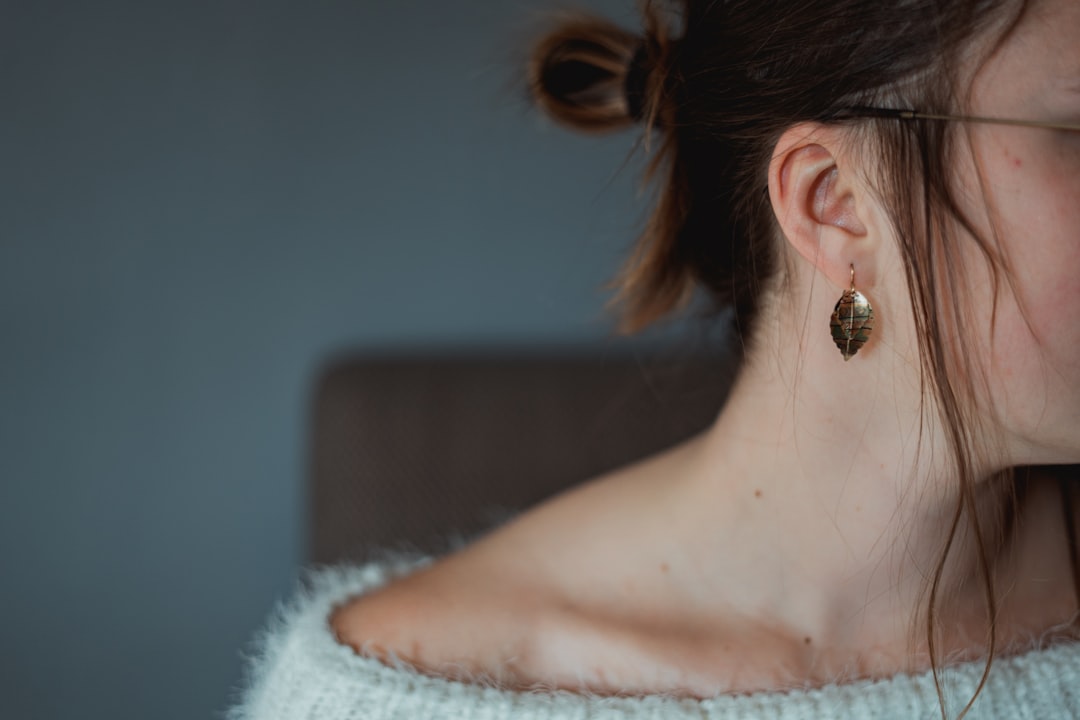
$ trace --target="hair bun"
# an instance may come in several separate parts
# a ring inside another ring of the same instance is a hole
[[[553,119],[576,129],[594,132],[606,132],[631,126],[641,119],[646,105],[647,56],[643,39],[603,18],[589,15],[575,14],[564,18],[535,44],[528,69],[531,96]]]

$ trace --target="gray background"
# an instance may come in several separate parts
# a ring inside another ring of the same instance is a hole
[[[239,678],[240,650],[293,579],[305,553],[304,489],[306,413],[316,375],[330,357],[367,349],[484,345],[613,347],[627,342],[614,338],[602,288],[631,244],[645,205],[635,197],[639,161],[620,170],[634,133],[598,139],[571,135],[538,116],[526,105],[514,67],[545,2],[498,0],[344,2],[27,0],[0,4],[0,616],[0,710],[6,718],[217,718]],[[632,22],[631,1],[585,3]],[[679,326],[674,323],[631,343],[660,342]]]

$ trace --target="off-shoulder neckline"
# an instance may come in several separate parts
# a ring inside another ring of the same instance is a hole
[[[479,707],[493,702],[505,707],[527,707],[535,703],[567,709],[595,708],[637,710],[654,707],[677,713],[672,718],[712,718],[743,717],[740,713],[782,708],[799,701],[811,708],[827,707],[831,703],[851,704],[871,710],[878,703],[892,702],[897,694],[915,698],[919,707],[939,705],[932,671],[819,686],[692,698],[669,694],[613,696],[542,687],[526,690],[509,689],[474,680],[422,673],[404,662],[363,655],[339,641],[329,622],[333,608],[432,563],[434,557],[413,555],[391,557],[364,563],[343,563],[307,566],[302,572],[300,585],[291,602],[280,606],[274,627],[292,626],[292,648],[319,665],[320,672],[332,673],[343,681],[362,685],[406,687],[418,697],[454,698]],[[1080,642],[1058,642],[995,659],[983,693],[995,694],[995,684],[1003,682],[1008,693],[1008,678],[1053,675],[1054,669],[1073,664],[1080,673]],[[984,672],[985,660],[974,660],[941,667],[939,677],[953,712],[963,707],[974,693]]]

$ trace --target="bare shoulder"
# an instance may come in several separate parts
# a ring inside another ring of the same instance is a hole
[[[466,553],[459,557],[452,556],[336,608],[329,620],[339,642],[350,646],[359,653],[386,661],[392,658],[402,660],[421,671],[463,679],[486,678],[507,685],[516,684],[516,672],[527,643],[531,618],[541,605],[536,594],[526,589],[497,564],[485,564],[479,557]]]
[[[338,607],[329,620],[339,640],[363,654],[385,659],[395,657],[431,674],[490,678],[503,685],[525,687],[535,684],[573,685],[598,664],[611,667],[614,650],[622,658],[634,656],[644,665],[649,642],[643,641],[634,617],[635,597],[655,612],[660,597],[670,596],[670,589],[659,588],[655,597],[645,593],[647,583],[639,569],[643,562],[658,567],[664,564],[649,557],[656,539],[643,530],[642,514],[655,515],[654,478],[669,476],[670,466],[651,460],[594,479],[517,517],[514,521],[451,556]],[[627,596],[627,585],[637,583],[635,595]],[[589,685],[603,686],[602,678],[593,678]]]
[[[578,688],[586,684],[592,691],[602,691],[617,676],[625,684],[627,669],[643,659],[634,644],[623,641],[620,633],[611,632],[611,624],[539,586],[529,586],[496,564],[482,563],[480,557],[467,555],[399,580],[337,608],[329,620],[339,641],[361,654],[383,661],[402,660],[421,672],[466,681],[492,682],[502,687],[524,689],[535,686]]]
[[[567,598],[578,594],[561,569],[567,564],[561,548],[569,531],[564,524],[563,537],[553,538],[546,529],[551,509],[534,509],[512,524],[427,567],[336,607],[328,620],[339,641],[363,655],[389,660],[402,660],[423,672],[466,679],[484,678],[512,688],[552,679],[536,663],[547,666],[551,657],[546,641],[565,635],[567,627],[582,629],[575,616],[576,604]]]

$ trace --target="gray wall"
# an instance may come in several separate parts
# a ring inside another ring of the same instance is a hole
[[[0,648],[0,713],[10,718],[194,718],[215,716],[239,676],[240,651],[304,559],[305,413],[316,373],[330,355],[364,348],[462,346],[470,343],[612,345],[600,288],[628,247],[643,209],[635,201],[636,165],[617,173],[633,136],[592,139],[569,135],[531,113],[521,99],[511,66],[543,1],[488,0],[367,2],[27,0],[0,4]],[[590,3],[626,18],[631,1]]]

